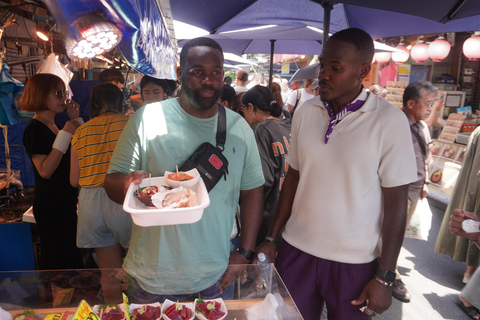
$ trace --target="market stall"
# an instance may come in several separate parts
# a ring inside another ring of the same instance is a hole
[[[128,299],[130,295],[128,289],[133,280],[124,269],[111,269],[102,271],[89,269],[89,270],[6,272],[0,272],[0,308],[7,311],[13,316],[26,310],[34,310],[36,314],[45,315],[55,314],[68,312],[75,313],[83,299],[95,310],[95,306],[105,304],[102,293],[102,284],[119,278],[119,290],[123,292]],[[255,266],[249,265],[240,266],[246,270],[243,276],[238,279],[235,285],[234,299],[224,301],[226,309],[226,315],[224,319],[302,319],[295,305],[272,263],[268,277],[262,278],[257,275]],[[181,282],[186,267],[177,267],[161,271]],[[111,274],[111,279],[101,278],[101,274]],[[168,302],[164,301],[156,301],[162,306]],[[194,268],[208,268],[208,266]]]

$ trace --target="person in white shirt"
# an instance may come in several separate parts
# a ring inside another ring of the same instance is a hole
[[[387,310],[392,302],[391,285],[395,279],[395,268],[405,232],[408,184],[417,180],[415,156],[408,122],[403,112],[382,98],[366,92],[361,83],[370,72],[374,49],[372,38],[363,30],[352,28],[335,33],[325,44],[320,57],[319,96],[305,102],[293,117],[290,145],[287,158],[289,168],[283,184],[276,212],[269,232],[257,250],[266,254],[275,264],[278,271],[304,319],[319,319],[325,302],[329,320],[366,320]],[[282,240],[275,258],[276,244],[283,229]]]
[[[247,86],[249,74],[248,71],[244,70],[238,70],[237,73],[237,78],[236,85],[234,88],[237,95],[241,93],[245,92],[248,90]]]
[[[292,91],[289,96],[286,104],[289,112],[292,114],[294,113],[296,108],[306,101],[316,96],[315,91],[316,88],[312,88],[312,84],[314,83],[315,79],[307,79],[304,83],[302,88]],[[318,80],[316,86],[318,89]]]

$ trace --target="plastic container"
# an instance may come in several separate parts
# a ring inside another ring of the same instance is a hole
[[[170,209],[159,209],[155,207],[149,207],[139,201],[134,197],[134,191],[138,189],[138,185],[131,184],[127,192],[123,205],[123,209],[131,214],[132,220],[135,224],[143,227],[168,225],[187,224],[194,223],[200,220],[203,214],[204,209],[209,206],[210,202],[208,193],[202,179],[191,188],[198,196],[197,204],[191,207]],[[166,185],[164,177],[151,178],[151,185]],[[147,178],[140,183],[139,187],[146,187],[149,183],[149,179]]]
[[[200,175],[196,168],[193,169],[188,171],[183,172],[186,174],[192,177],[192,179],[191,180],[183,181],[177,181],[169,179],[168,178],[169,175],[174,172],[165,171],[164,175],[165,181],[169,186],[176,188],[180,186],[187,186],[191,187],[195,185],[200,179]]]

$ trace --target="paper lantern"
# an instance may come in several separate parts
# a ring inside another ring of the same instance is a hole
[[[428,50],[428,55],[433,62],[440,62],[447,57],[450,51],[451,45],[441,36],[434,41],[429,45]]]
[[[388,63],[391,57],[391,52],[378,52],[376,53],[375,54],[375,59],[378,63],[383,64]]]
[[[466,57],[471,61],[478,61],[480,58],[480,31],[476,31],[473,35],[464,42],[463,47],[463,52]]]
[[[417,44],[413,47],[411,51],[411,55],[412,59],[418,63],[424,62],[424,61],[428,59],[428,45],[424,42],[423,37],[422,35],[417,41]]]
[[[393,52],[392,55],[392,60],[397,63],[401,63],[400,64],[405,62],[409,59],[410,55],[410,52],[405,45],[400,44],[395,48],[401,50],[404,52]]]

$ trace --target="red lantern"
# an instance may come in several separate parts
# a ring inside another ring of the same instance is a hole
[[[480,58],[480,31],[476,31],[473,35],[464,42],[463,47],[463,52],[466,57],[471,61],[478,61]]]
[[[401,50],[404,52],[393,52],[392,55],[392,60],[395,62],[400,64],[403,63],[409,59],[410,53],[406,46],[401,44],[400,44],[395,48]]]
[[[451,45],[441,36],[434,41],[429,45],[428,49],[428,53],[429,57],[434,61],[432,62],[440,62],[447,57],[450,51]]]
[[[381,64],[385,64],[385,63],[389,62],[389,61],[391,57],[391,52],[378,52],[376,53],[375,54],[375,58],[377,62]]]
[[[428,45],[424,42],[423,38],[425,38],[421,35],[417,41],[417,44],[413,47],[411,51],[411,55],[412,59],[418,63],[424,62],[424,61],[428,59]]]

